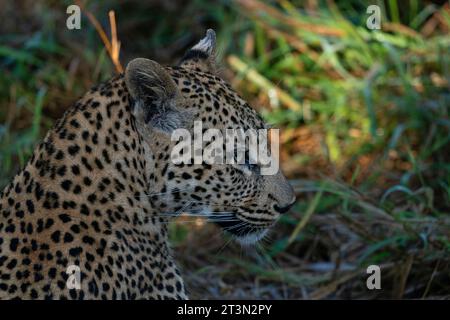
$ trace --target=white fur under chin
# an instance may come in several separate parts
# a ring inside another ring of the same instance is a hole
[[[264,238],[268,231],[268,229],[264,229],[264,230],[257,232],[252,233],[242,236],[236,237],[236,240],[243,246],[249,246],[254,244]]]

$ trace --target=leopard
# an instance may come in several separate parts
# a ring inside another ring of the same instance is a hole
[[[274,175],[261,175],[258,164],[173,163],[170,153],[175,143],[171,137],[174,131],[181,128],[192,131],[193,121],[202,121],[204,128],[232,128],[259,129],[268,127],[262,118],[218,72],[215,31],[208,29],[205,37],[187,51],[176,66],[165,66],[146,58],[135,58],[127,64],[125,71],[90,89],[64,113],[35,148],[27,162],[0,194],[0,299],[75,300],[188,299],[188,294],[169,242],[169,224],[180,211],[202,213],[227,233],[246,245],[251,245],[261,240],[282,214],[288,211],[295,201],[295,192],[279,168]]]

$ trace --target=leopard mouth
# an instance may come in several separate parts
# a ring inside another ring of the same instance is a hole
[[[251,223],[239,220],[235,220],[219,221],[214,221],[217,225],[221,227],[226,233],[230,234],[242,245],[251,245],[256,243],[262,239],[267,234],[269,226],[256,225]]]

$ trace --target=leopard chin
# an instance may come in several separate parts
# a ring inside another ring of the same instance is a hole
[[[237,242],[244,246],[248,246],[253,245],[265,237],[269,229],[268,227],[263,227],[240,221],[215,221],[215,223],[221,227],[225,232],[233,236]]]
[[[241,236],[239,236],[235,239],[243,246],[250,246],[255,244],[264,238],[268,232],[269,228],[264,228],[266,229],[261,229],[248,234]]]

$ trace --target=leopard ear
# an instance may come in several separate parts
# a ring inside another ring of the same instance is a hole
[[[196,45],[186,52],[179,65],[184,68],[190,68],[195,70],[204,72],[215,73],[216,69],[216,65],[215,61],[216,55],[216,34],[212,29],[208,29],[205,37],[199,41]]]
[[[125,72],[125,82],[129,92],[135,103],[134,108],[134,113],[136,118],[139,123],[143,123],[150,128],[169,134],[176,129],[186,127],[187,122],[190,118],[187,112],[181,110],[183,98],[177,86],[167,71],[161,65],[154,61],[142,58],[138,58],[131,61],[127,66]]]

